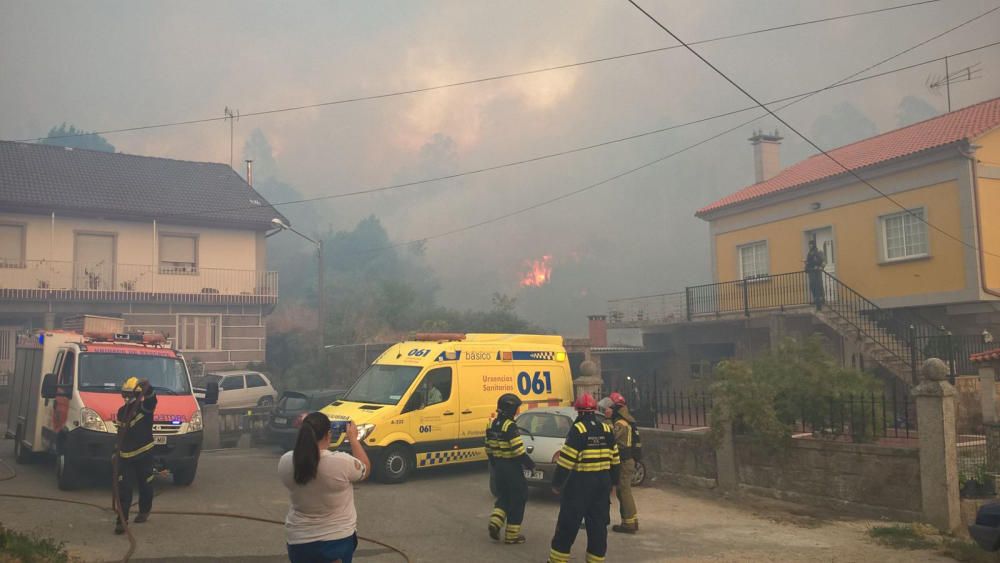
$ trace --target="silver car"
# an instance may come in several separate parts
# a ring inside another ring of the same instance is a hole
[[[556,468],[556,459],[568,433],[577,416],[576,410],[571,407],[541,407],[523,412],[515,418],[529,457],[535,462],[536,466],[533,470],[523,470],[528,484],[534,486],[551,486]],[[638,461],[632,485],[637,487],[645,481],[645,467]],[[490,491],[495,491],[494,478],[491,470],[490,477]],[[598,413],[598,419],[604,421],[604,417]]]

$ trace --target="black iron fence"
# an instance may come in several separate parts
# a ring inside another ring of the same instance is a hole
[[[782,423],[786,424],[790,433],[797,438],[837,439],[860,443],[867,443],[917,439],[917,421],[915,403],[904,390],[893,390],[888,392],[848,395],[837,398],[812,398],[778,401],[776,405],[777,416]],[[713,396],[706,392],[661,391],[657,397],[653,419],[657,428],[678,431],[708,431],[712,421]],[[740,434],[752,434],[755,428],[742,421],[735,421],[734,430]]]

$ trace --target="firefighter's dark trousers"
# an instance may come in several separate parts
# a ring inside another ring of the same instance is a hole
[[[154,458],[149,451],[133,458],[122,458],[118,460],[118,492],[123,516],[128,522],[132,499],[132,491],[137,485],[139,492],[139,513],[150,513],[153,501],[153,489],[152,482],[154,477],[153,466]]]
[[[564,563],[569,561],[570,552],[580,527],[581,519],[585,522],[587,534],[587,544],[586,563],[603,563],[607,548],[607,527],[610,522],[610,496],[612,483],[608,472],[597,472],[589,474],[585,472],[576,472],[571,475],[561,493],[561,503],[555,533],[551,543],[549,562],[554,563]]]
[[[499,459],[494,462],[494,470],[497,498],[490,519],[490,526],[501,530],[506,522],[506,539],[514,539],[520,534],[527,497],[527,485],[520,460],[505,460]]]
[[[812,296],[814,305],[818,308],[822,307],[825,302],[825,295],[823,274],[823,270],[810,270],[807,275],[808,277],[808,282]]]

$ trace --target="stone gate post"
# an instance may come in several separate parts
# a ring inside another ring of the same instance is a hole
[[[955,388],[946,381],[950,370],[944,362],[936,358],[930,358],[921,365],[921,383],[911,392],[916,401],[919,443],[920,477],[923,515],[925,521],[946,532],[953,532],[961,526],[956,436]]]

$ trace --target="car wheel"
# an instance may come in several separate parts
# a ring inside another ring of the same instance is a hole
[[[257,404],[262,407],[270,406],[274,404],[274,400],[272,396],[264,396],[259,400]]]
[[[22,426],[19,425],[15,433],[14,454],[16,463],[21,464],[29,464],[33,459],[33,452],[29,449],[25,449],[23,442],[23,435],[24,431]]]
[[[78,487],[79,479],[79,471],[74,460],[66,453],[64,448],[60,447],[57,454],[56,465],[56,473],[58,489],[66,491],[73,490]]]
[[[197,470],[197,463],[186,466],[177,468],[172,471],[174,485],[181,486],[188,486],[193,483]]]
[[[397,443],[389,447],[381,459],[377,476],[380,482],[391,484],[403,483],[408,477],[412,470],[415,463],[413,455],[409,447],[404,444]]]
[[[632,478],[632,486],[635,487],[642,485],[646,477],[646,473],[645,466],[639,461],[635,461],[635,471]]]

